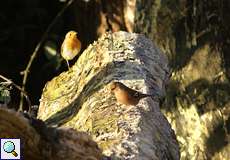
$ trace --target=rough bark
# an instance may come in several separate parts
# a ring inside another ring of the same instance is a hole
[[[73,160],[92,160],[101,159],[102,155],[101,151],[96,143],[92,140],[90,136],[85,133],[76,131],[76,130],[65,128],[51,128],[46,126],[44,122],[34,119],[30,117],[25,118],[21,113],[6,109],[6,107],[0,107],[0,138],[21,138],[21,156],[26,160],[51,160],[55,159],[60,160],[66,159]]]
[[[160,159],[164,160],[169,159],[179,159],[180,155],[178,145],[174,133],[169,124],[159,109],[159,103],[150,98],[142,99],[137,106],[133,106],[127,107],[116,102],[116,100],[108,87],[111,81],[120,81],[130,87],[145,93],[154,94],[159,97],[164,96],[165,86],[168,80],[169,72],[167,65],[167,59],[153,43],[142,35],[126,33],[127,32],[118,32],[113,34],[106,34],[84,51],[75,64],[70,70],[61,74],[46,84],[40,102],[38,117],[43,120],[49,125],[67,126],[79,130],[88,132],[99,145],[105,155],[121,159]]]

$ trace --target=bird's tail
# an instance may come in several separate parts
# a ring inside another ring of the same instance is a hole
[[[159,100],[159,97],[157,95],[147,94],[141,94],[140,96],[141,98],[150,97],[157,101]]]
[[[146,94],[139,94],[139,97],[142,98],[148,97],[152,97],[154,95]]]

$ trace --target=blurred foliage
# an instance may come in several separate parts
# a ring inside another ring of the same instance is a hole
[[[12,0],[2,1],[0,7],[0,57],[1,55],[0,62],[1,66],[0,69],[0,73],[12,79],[17,84],[21,84],[22,78],[21,74],[24,70],[35,47],[39,42],[42,35],[48,26],[59,11],[62,7],[64,3],[62,3],[57,0],[22,0],[18,1]],[[45,50],[41,50],[39,55],[36,57],[36,61],[32,66],[30,73],[29,81],[26,86],[30,97],[31,97],[32,103],[38,103],[38,102],[42,89],[46,82],[48,80],[62,71],[65,66],[61,69],[62,59],[58,56],[59,52],[59,46],[62,40],[62,36],[65,34],[61,32],[63,25],[63,19],[60,19],[53,29],[48,38],[46,42],[52,42],[57,47],[53,48],[57,54],[50,58],[46,57],[46,53]],[[19,98],[18,97],[19,92],[12,92],[12,99],[14,105],[18,103]]]
[[[11,99],[10,93],[11,87],[10,83],[6,82],[0,82],[0,102],[1,104],[5,104],[6,105],[10,103]]]

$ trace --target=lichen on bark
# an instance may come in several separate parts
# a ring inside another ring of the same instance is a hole
[[[169,74],[169,69],[167,65],[167,59],[153,43],[142,35],[134,34],[123,32],[117,32],[112,34],[108,33],[104,35],[86,49],[69,71],[63,73],[48,83],[44,89],[41,99],[38,115],[39,118],[45,120],[48,125],[57,125],[66,126],[88,132],[99,145],[102,149],[104,154],[114,158],[129,159],[179,159],[180,155],[178,145],[174,133],[169,124],[160,111],[158,102],[150,98],[143,99],[137,106],[125,106],[118,103],[109,88],[110,81],[119,81],[132,88],[140,91],[144,93],[154,94],[158,97],[164,96],[165,85],[167,82]],[[129,108],[129,112],[124,112]]]

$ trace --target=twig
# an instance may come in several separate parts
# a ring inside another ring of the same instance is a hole
[[[45,41],[49,33],[53,27],[59,19],[64,12],[75,0],[69,0],[67,3],[60,11],[56,16],[49,26],[48,27],[42,36],[41,40],[40,41],[37,45],[32,55],[31,56],[26,68],[23,72],[24,74],[21,91],[20,100],[19,111],[23,111],[23,92],[25,91],[25,87],[27,80],[27,79],[31,65],[39,51],[41,47]]]
[[[29,110],[30,112],[31,106],[31,102],[26,92],[22,90],[22,88],[9,79],[1,75],[0,74],[0,78],[11,84],[20,91],[21,91],[21,92],[26,99],[26,100],[28,104]]]

